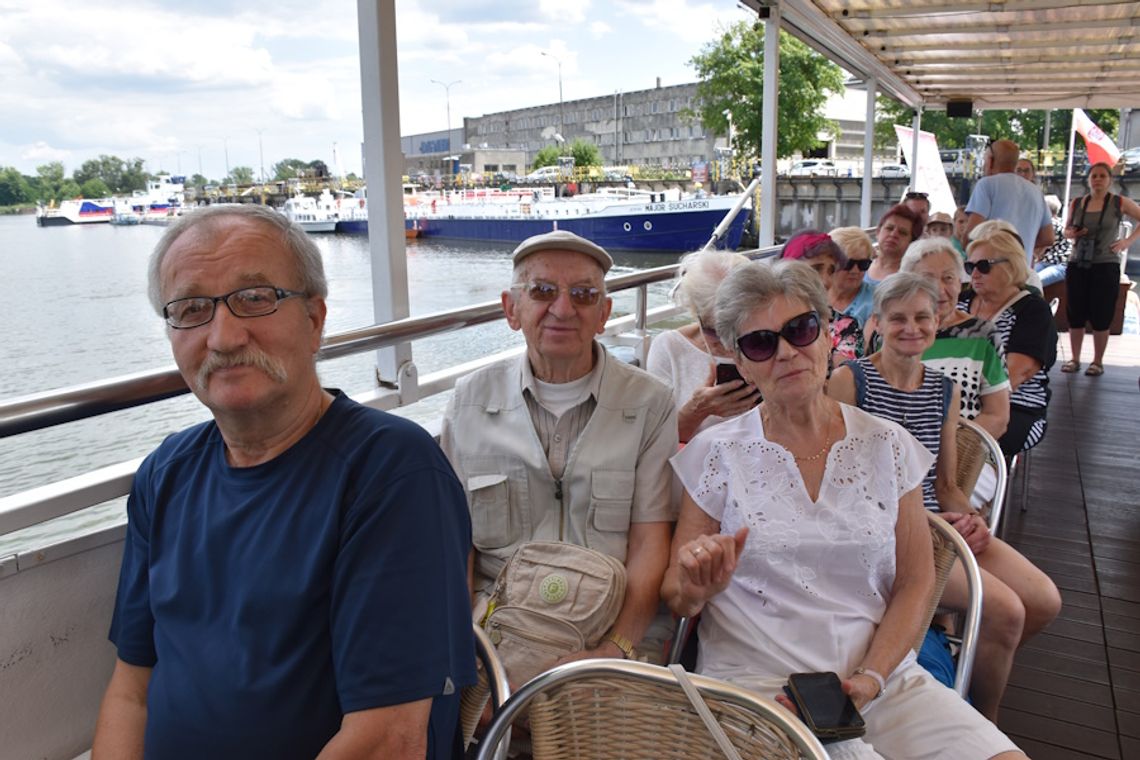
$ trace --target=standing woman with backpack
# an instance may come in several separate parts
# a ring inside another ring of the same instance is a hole
[[[1112,182],[1110,166],[1099,161],[1090,167],[1087,177],[1090,192],[1072,202],[1064,236],[1073,241],[1072,253],[1066,273],[1067,314],[1072,358],[1061,366],[1063,372],[1072,373],[1080,370],[1080,358],[1086,323],[1091,323],[1093,333],[1094,357],[1084,374],[1091,376],[1103,375],[1103,359],[1119,292],[1120,256],[1140,234],[1140,223],[1128,237],[1118,239],[1120,225],[1125,214],[1140,222],[1140,206],[1131,200],[1108,192]]]

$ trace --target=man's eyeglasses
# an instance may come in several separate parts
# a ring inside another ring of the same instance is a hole
[[[791,345],[797,347],[806,347],[816,341],[819,336],[821,327],[819,315],[813,310],[792,318],[785,323],[779,331],[759,330],[748,333],[738,338],[737,346],[744,356],[753,362],[763,362],[769,360],[776,353],[779,338],[783,337]]]
[[[557,300],[562,289],[559,285],[549,282],[536,280],[525,284],[514,285],[513,288],[524,290],[532,300],[540,302],[553,302]],[[601,296],[601,288],[589,285],[574,285],[566,288],[571,302],[577,306],[592,306],[597,304]]]
[[[280,301],[294,296],[308,296],[305,292],[288,290],[273,286],[259,286],[242,288],[217,297],[199,296],[176,299],[165,304],[162,311],[166,323],[175,329],[188,329],[209,323],[215,316],[217,303],[224,302],[233,315],[240,318],[249,318],[266,316],[276,312]]]
[[[850,271],[857,268],[859,271],[864,272],[868,271],[872,263],[871,259],[862,259],[858,260],[854,259],[848,259],[841,268],[845,271]]]
[[[971,261],[965,261],[964,267],[967,274],[972,274],[975,269],[985,276],[991,272],[994,265],[1009,261],[1005,258],[997,258],[995,259],[982,259],[975,262]]]

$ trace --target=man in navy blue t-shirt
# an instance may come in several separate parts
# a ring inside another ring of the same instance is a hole
[[[434,441],[418,426],[321,388],[314,364],[325,320],[327,287],[318,250],[305,233],[278,213],[259,206],[218,206],[188,214],[166,231],[150,262],[150,298],[166,322],[176,364],[196,396],[210,409],[214,420],[170,436],[138,469],[128,505],[129,522],[111,636],[119,656],[100,711],[94,746],[95,760],[130,758],[452,758],[462,749],[457,743],[458,691],[476,677],[465,564],[472,537],[464,492]]]

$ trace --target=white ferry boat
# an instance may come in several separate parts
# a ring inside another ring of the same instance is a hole
[[[127,217],[126,207],[142,221],[162,219],[175,214],[182,208],[184,200],[184,177],[162,174],[147,182],[146,190],[138,190],[128,197],[113,197],[98,199],[69,199],[61,201],[58,206],[42,205],[37,208],[36,223],[43,227],[112,222],[116,217],[116,211],[120,211],[120,217]]]

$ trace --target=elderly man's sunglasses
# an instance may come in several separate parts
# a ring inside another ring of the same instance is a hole
[[[546,281],[536,280],[523,284],[515,285],[514,287],[525,291],[529,298],[535,301],[544,302],[553,302],[557,300],[562,289],[559,285]],[[566,288],[571,302],[578,306],[592,306],[597,304],[601,295],[601,290],[597,287],[586,285],[574,285]]]
[[[862,259],[858,260],[854,259],[848,259],[841,268],[845,271],[850,271],[857,268],[859,271],[864,272],[868,271],[872,263],[870,259]]]
[[[998,258],[994,259],[982,259],[975,262],[971,261],[964,262],[964,267],[967,274],[972,274],[975,269],[984,275],[988,275],[992,270],[993,266],[997,264],[1008,262],[1007,258]]]
[[[821,327],[819,315],[813,310],[791,318],[777,331],[759,330],[748,333],[738,338],[737,347],[746,358],[755,362],[763,362],[772,358],[776,352],[779,340],[782,336],[790,345],[797,347],[805,347],[815,342],[819,336]]]

